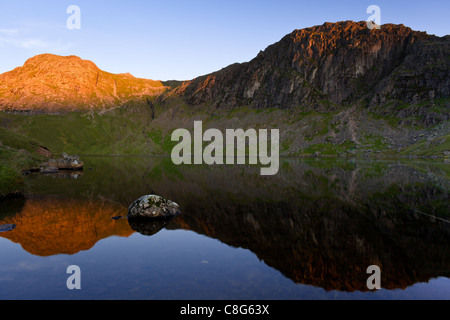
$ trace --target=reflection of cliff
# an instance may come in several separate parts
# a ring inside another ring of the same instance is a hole
[[[92,220],[85,226],[95,226],[99,234],[98,239],[114,234],[121,235],[119,228],[126,235],[132,232],[126,220],[111,221],[111,217],[124,215],[129,204],[144,194],[155,193],[179,203],[183,214],[165,228],[183,228],[217,239],[231,246],[249,249],[268,265],[280,271],[295,282],[343,291],[366,290],[366,268],[374,263],[382,268],[383,287],[389,289],[402,288],[440,276],[450,277],[450,224],[429,218],[418,211],[449,220],[450,202],[448,169],[440,164],[419,164],[392,162],[309,161],[283,161],[279,175],[269,178],[259,176],[259,167],[229,167],[173,166],[157,158],[86,158],[89,169],[80,180],[53,179],[45,176],[32,177],[33,193],[66,193],[66,198],[95,199],[108,198],[111,202],[120,204],[117,208],[104,202],[96,203],[91,200],[67,201],[50,204],[40,204],[42,212],[46,206],[63,217],[62,207],[70,217],[60,218],[70,228],[72,219],[80,219],[87,215]],[[29,200],[21,214],[17,215],[16,220],[26,218],[27,208],[32,204],[39,206],[38,200]],[[142,233],[153,234],[153,226],[137,227]],[[78,205],[85,208],[79,210],[90,214],[75,213],[67,209]],[[75,240],[83,244],[83,233],[70,234]],[[100,208],[109,208],[104,216],[96,216]],[[31,239],[19,242],[26,248],[25,244],[40,243]],[[63,253],[66,247],[52,248],[52,252]],[[45,218],[28,221],[39,226]],[[19,229],[3,236],[13,236]],[[104,237],[99,230],[109,230]],[[33,232],[34,227],[28,226],[29,232]],[[23,239],[29,234],[24,231]]]
[[[329,167],[326,162],[293,162],[271,180],[251,175],[242,175],[242,170],[229,170],[223,176],[211,171],[212,176],[198,175],[197,184],[187,188],[188,183],[195,180],[186,173],[185,178],[173,187],[182,190],[175,200],[183,206],[183,215],[175,221],[178,227],[188,229],[218,239],[226,244],[249,249],[268,264],[296,282],[317,286],[330,290],[352,291],[357,290],[366,291],[367,267],[373,264],[379,265],[383,271],[383,287],[391,289],[402,288],[440,276],[450,276],[450,224],[429,218],[418,211],[450,220],[449,180],[396,163],[353,164],[343,162],[341,167]],[[165,192],[171,192],[159,186]]]
[[[73,254],[90,249],[100,240],[114,235],[128,237],[133,233],[127,222],[123,220],[114,221],[111,217],[122,215],[127,209],[109,202],[65,199],[46,197],[47,198],[28,199],[21,212],[15,216],[4,218],[1,224],[17,224],[16,229],[11,232],[0,234],[0,236],[22,245],[23,249],[34,255],[43,256],[49,256],[59,254]]]
[[[382,201],[370,208],[356,208],[336,199],[300,200],[296,203],[287,202],[273,203],[260,201],[243,205],[234,205],[221,199],[217,199],[207,207],[197,202],[193,202],[185,209],[185,213],[176,220],[173,226],[191,230],[219,240],[231,246],[246,248],[253,252],[268,265],[280,271],[295,282],[317,286],[329,290],[352,291],[366,291],[367,267],[374,264],[382,268],[382,288],[391,289],[402,288],[440,276],[450,276],[450,224],[431,221],[427,218],[397,207],[398,211],[385,213]],[[395,203],[386,204],[395,207]]]

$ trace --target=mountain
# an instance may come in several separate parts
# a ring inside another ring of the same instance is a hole
[[[402,25],[385,24],[379,29],[370,30],[365,22],[342,21],[294,31],[259,53],[257,57],[248,63],[234,64],[217,72],[182,83],[175,81],[166,83],[136,78],[129,74],[112,74],[101,70],[92,62],[73,56],[64,57],[46,54],[31,58],[21,67],[0,75],[0,110],[68,110],[103,109],[119,106],[128,101],[146,96],[157,96],[176,86],[174,90],[189,106],[207,103],[215,107],[230,108],[243,106],[290,109],[299,107],[319,111],[332,111],[343,105],[362,104],[374,109],[389,106],[391,110],[406,103],[417,103],[449,98],[450,92],[450,36],[438,37],[415,31]]]
[[[100,110],[118,106],[128,101],[148,96],[158,95],[167,89],[161,82],[157,81],[136,78],[129,74],[113,74],[100,70],[94,63],[75,56],[69,56],[65,57],[48,54],[42,54],[34,57],[25,62],[23,66],[6,73],[0,75],[0,110],[7,111],[43,111]]]
[[[379,29],[368,30],[366,22],[345,21],[336,23],[326,23],[322,25],[295,31],[285,37],[279,42],[260,52],[256,58],[247,63],[232,65],[217,72],[184,83],[176,92],[189,104],[209,103],[218,108],[245,106],[260,108],[301,108],[322,111],[332,111],[343,105],[350,105],[358,103],[374,108],[391,103],[395,106],[407,103],[414,103],[450,97],[450,36],[441,38],[412,30],[402,25],[385,24]]]
[[[190,105],[208,104],[218,108],[231,108],[245,106],[257,108],[278,108],[285,109],[300,108],[319,111],[333,111],[344,105],[361,104],[375,110],[382,108],[405,114],[409,112],[397,107],[410,103],[415,104],[438,100],[450,97],[450,36],[438,37],[415,31],[402,25],[385,24],[379,29],[370,30],[365,22],[344,21],[336,23],[326,23],[322,25],[295,31],[259,53],[257,57],[248,63],[234,64],[219,71],[183,83],[175,81],[165,83],[158,81],[138,79],[129,74],[112,74],[101,70],[92,62],[73,56],[64,57],[46,54],[29,59],[24,65],[0,76],[0,110],[67,110],[106,109],[122,105],[128,101],[148,96],[158,96],[171,89]]]
[[[82,154],[134,154],[169,155],[174,145],[171,140],[172,131],[179,128],[192,129],[194,120],[202,120],[205,128],[227,129],[232,128],[276,128],[280,130],[280,153],[285,156],[351,156],[356,154],[371,156],[426,156],[441,157],[450,155],[450,36],[440,37],[412,30],[402,25],[385,24],[379,29],[370,30],[365,22],[342,21],[294,31],[261,52],[250,62],[231,65],[219,71],[187,81],[172,81],[162,82],[135,78],[128,74],[113,74],[102,71],[93,63],[73,56],[40,55],[28,60],[25,65],[0,76],[0,111],[12,111],[0,113],[0,128],[34,139],[54,152]],[[93,111],[88,115],[72,112],[61,115],[52,114],[61,111]],[[41,117],[27,117],[28,112],[52,113]],[[19,116],[16,111],[29,111]]]

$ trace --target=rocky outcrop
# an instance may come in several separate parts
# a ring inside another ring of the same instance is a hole
[[[384,24],[380,30],[367,28],[366,22],[343,21],[294,31],[279,42],[270,46],[250,62],[232,65],[220,71],[197,78],[182,85],[175,90],[189,104],[209,103],[221,108],[243,106],[251,106],[257,108],[302,108],[329,111],[346,104],[353,104],[362,102],[366,105],[376,107],[392,102],[412,103],[450,97],[450,36],[441,38],[412,30],[402,25]]]
[[[42,173],[46,173],[50,174],[53,173],[57,173],[61,170],[75,170],[79,171],[83,169],[84,163],[80,160],[79,156],[71,156],[64,153],[63,154],[61,159],[52,159],[42,164],[40,170]]]
[[[142,197],[134,202],[129,208],[127,217],[130,219],[148,218],[153,219],[167,219],[172,218],[180,214],[180,209],[179,205],[171,201],[155,195],[148,195]]]
[[[168,89],[159,81],[135,78],[130,74],[113,74],[100,70],[94,63],[75,56],[64,57],[50,54],[43,54],[31,58],[21,67],[0,75],[0,111],[47,112],[54,112],[80,110],[99,110],[119,106],[131,100],[158,95]]]

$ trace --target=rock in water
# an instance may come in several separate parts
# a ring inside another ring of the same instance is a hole
[[[6,232],[14,230],[16,227],[16,225],[12,224],[9,224],[5,225],[0,225],[0,232]]]
[[[61,170],[83,170],[84,164],[78,156],[70,156],[64,153],[63,154],[61,159],[51,159],[41,165],[40,171],[43,173],[57,173]]]
[[[156,195],[148,195],[142,197],[134,202],[129,208],[127,218],[129,219],[140,218],[163,219],[167,219],[172,218],[180,214],[180,209],[179,205],[171,201]]]

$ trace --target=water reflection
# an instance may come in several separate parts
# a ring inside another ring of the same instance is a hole
[[[84,172],[79,170],[61,170],[55,173],[43,173],[47,176],[49,176],[55,178],[76,179],[74,180],[82,178],[84,174]]]
[[[73,255],[81,251],[89,250],[100,240],[114,235],[126,237],[130,236],[133,232],[129,227],[126,221],[115,221],[110,218],[123,211],[124,208],[116,204],[101,200],[91,201],[79,199],[52,197],[30,197],[19,214],[1,219],[7,224],[15,224],[16,228],[12,232],[2,233],[1,236],[21,245],[23,249],[34,255],[43,257],[61,254]]]
[[[260,177],[259,168],[243,167],[175,167],[166,159],[126,158],[85,158],[86,165],[94,168],[77,181],[34,175],[29,177],[29,195],[25,203],[9,209],[9,217],[0,217],[2,223],[17,224],[17,229],[0,236],[20,244],[27,251],[34,255],[45,256],[60,254],[72,254],[92,248],[98,241],[114,235],[126,237],[135,232],[148,236],[156,235],[163,227],[170,230],[185,229],[216,239],[230,246],[249,249],[269,266],[278,270],[294,282],[339,291],[366,291],[367,267],[374,264],[381,267],[383,289],[400,289],[441,276],[450,277],[450,231],[449,170],[448,165],[391,162],[305,161],[285,161],[279,174],[274,177]],[[144,194],[157,194],[181,204],[183,214],[172,221],[145,223],[111,218],[125,215],[130,203]]]
[[[139,218],[135,219],[129,219],[128,222],[132,230],[133,230],[145,236],[152,236],[156,234],[169,225],[173,220],[174,219],[152,219]]]

